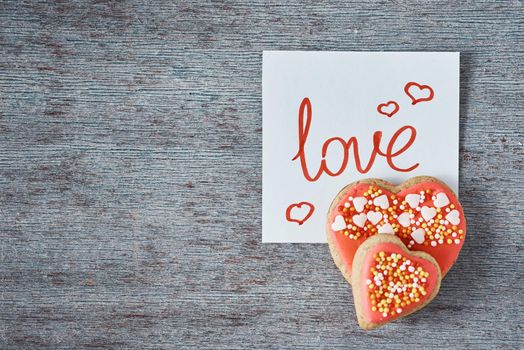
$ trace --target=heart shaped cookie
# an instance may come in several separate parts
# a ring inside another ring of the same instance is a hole
[[[354,255],[358,248],[368,237],[378,234],[391,234],[399,237],[409,249],[428,252],[438,263],[444,276],[456,260],[463,244],[466,232],[466,222],[462,208],[452,190],[439,180],[426,176],[411,178],[398,186],[379,179],[366,179],[351,184],[342,189],[331,204],[327,220],[327,238],[334,261],[346,279],[350,282]]]
[[[429,254],[422,252],[409,251],[398,237],[391,235],[376,235],[367,239],[357,250],[352,268],[352,286],[356,312],[359,325],[364,329],[373,329],[399,318],[406,316],[426,306],[438,293],[442,276],[437,262]]]

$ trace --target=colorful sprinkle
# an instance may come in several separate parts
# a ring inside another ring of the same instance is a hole
[[[332,228],[341,228],[339,232],[355,240],[368,237],[378,233],[389,233],[394,234],[407,241],[411,240],[409,248],[416,244],[434,247],[446,244],[460,244],[464,237],[462,228],[457,230],[457,226],[461,221],[460,213],[454,204],[451,204],[448,197],[445,193],[432,190],[421,191],[417,193],[411,193],[402,198],[392,194],[388,197],[380,188],[370,185],[360,197],[348,197],[338,208],[339,213],[344,219],[343,223],[338,216],[333,224]],[[342,224],[347,224],[347,230]],[[352,234],[348,235],[348,229]]]
[[[427,279],[430,275],[420,265],[406,258],[400,253],[387,253],[383,250],[373,255],[374,263],[371,268],[366,284],[368,285],[368,294],[372,311],[380,313],[385,317],[402,313],[404,308],[410,304],[419,302],[423,297],[427,295]]]

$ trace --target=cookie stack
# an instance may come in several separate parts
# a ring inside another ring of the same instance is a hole
[[[466,231],[466,222],[462,208],[456,196],[450,188],[434,177],[421,176],[410,179],[398,186],[379,179],[366,179],[350,184],[342,189],[331,204],[327,220],[327,237],[333,259],[345,278],[352,286],[358,322],[363,329],[372,329],[417,311],[429,303],[437,294],[442,280],[456,260],[464,242]]]

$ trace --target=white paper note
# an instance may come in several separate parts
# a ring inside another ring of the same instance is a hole
[[[430,175],[441,179],[457,192],[458,188],[459,104],[459,53],[379,52],[300,52],[264,51],[263,57],[263,242],[299,242],[326,243],[325,220],[330,203],[342,187],[359,179],[375,177],[398,183],[416,175]]]

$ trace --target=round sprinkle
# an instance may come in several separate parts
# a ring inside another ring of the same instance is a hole
[[[426,277],[430,275],[417,263],[413,263],[400,253],[387,253],[383,250],[373,255],[374,263],[369,272],[369,277],[366,281],[368,288],[368,294],[370,301],[372,312],[378,312],[384,317],[402,313],[404,307],[413,303],[420,302],[422,297],[427,295],[427,290]],[[415,277],[415,274],[424,276],[423,278]],[[409,266],[407,272],[405,265]],[[416,271],[414,273],[408,271],[410,270]]]

